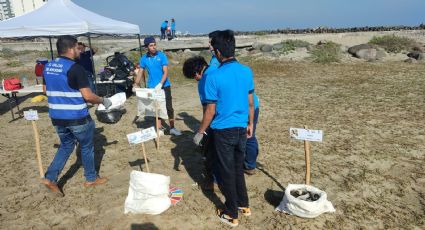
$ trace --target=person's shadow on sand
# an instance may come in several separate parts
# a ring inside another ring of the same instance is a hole
[[[191,179],[199,185],[203,185],[206,177],[204,167],[203,157],[200,152],[199,149],[192,141],[193,132],[189,131],[183,131],[181,136],[171,136],[170,140],[175,143],[175,147],[171,149],[171,153],[174,158],[174,163],[173,167],[175,171],[180,171],[180,167],[182,164]],[[185,123],[190,129],[195,130],[199,127],[200,123],[197,119],[190,115],[186,113],[180,113],[179,115],[183,118]],[[204,195],[219,208],[223,206],[223,204],[217,195],[212,191],[206,190],[201,186],[201,189]]]
[[[103,127],[99,128],[96,128],[94,136],[94,153],[95,169],[97,174],[99,174],[102,160],[105,153],[105,152],[104,146],[107,146],[112,144],[116,144],[117,142],[116,140],[112,142],[108,143],[106,137],[102,134],[100,134],[104,131]],[[76,152],[77,158],[75,162],[68,170],[59,180],[58,182],[58,186],[62,191],[64,186],[67,182],[70,179],[76,174],[82,165],[81,152],[81,151],[78,145],[76,148]]]

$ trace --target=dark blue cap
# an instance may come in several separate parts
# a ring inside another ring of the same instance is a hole
[[[146,37],[144,40],[144,45],[147,46],[151,43],[156,43],[156,42],[154,37],[150,36],[151,37]]]

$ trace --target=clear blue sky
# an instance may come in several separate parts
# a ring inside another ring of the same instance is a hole
[[[242,31],[249,31],[288,28],[314,28],[319,26],[340,27],[405,25],[415,26],[425,22],[425,0],[216,0],[212,1],[202,0],[118,0],[71,0],[75,3],[87,9],[107,17],[140,25],[141,34],[158,34],[161,22],[166,19],[175,18],[176,22],[176,29],[183,32],[188,31],[192,33],[206,33],[218,29],[230,29]]]

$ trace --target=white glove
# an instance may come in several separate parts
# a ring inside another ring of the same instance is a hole
[[[197,132],[194,136],[193,139],[194,144],[198,146],[202,145],[201,144],[201,142],[204,136],[204,134],[202,133]]]
[[[112,103],[110,99],[104,97],[102,101],[102,103],[105,107],[107,110],[111,105],[112,107]]]
[[[154,88],[155,91],[159,93],[162,88],[163,85],[160,83],[158,83]]]

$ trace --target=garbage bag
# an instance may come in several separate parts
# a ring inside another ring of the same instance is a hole
[[[130,182],[128,195],[125,201],[124,209],[124,213],[141,213],[150,214],[154,215],[159,214],[167,210],[171,206],[171,201],[168,195],[169,191],[170,177],[158,174],[141,172],[133,170],[130,174]]]
[[[126,100],[126,96],[124,92],[120,93],[118,93],[109,98],[113,104],[107,109],[101,104],[98,106],[95,112],[98,121],[109,124],[116,123],[120,120],[122,116],[126,111],[123,106]]]
[[[308,218],[314,218],[325,212],[336,212],[331,202],[327,200],[327,196],[326,192],[312,186],[303,184],[288,184],[283,198],[276,210],[301,217]]]

